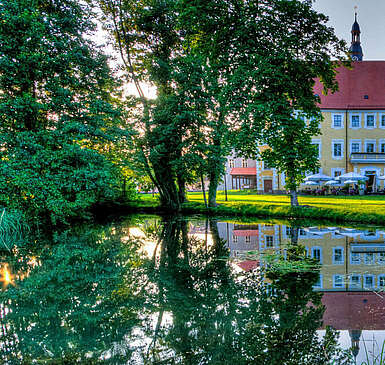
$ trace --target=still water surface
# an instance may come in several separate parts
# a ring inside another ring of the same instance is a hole
[[[2,286],[0,293],[0,363],[11,364],[70,364],[74,363],[91,364],[346,364],[363,363],[380,364],[381,348],[385,338],[385,231],[376,228],[304,227],[287,223],[245,222],[230,220],[207,220],[202,218],[135,216],[118,223],[78,227],[68,232],[56,233],[48,237],[29,237],[16,243],[10,251],[4,247],[0,253],[0,278]]]

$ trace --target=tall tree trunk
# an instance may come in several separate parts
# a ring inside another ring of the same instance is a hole
[[[201,172],[201,180],[202,192],[204,200],[205,206],[207,208],[208,208],[206,196],[205,190],[204,179],[202,171]]]
[[[296,206],[295,207],[299,206],[298,200],[297,191],[296,189],[291,189],[290,192],[290,197],[291,205],[292,207]]]
[[[182,203],[186,202],[186,185],[185,180],[179,173],[177,177],[178,188],[178,192],[179,202]]]
[[[217,206],[216,199],[217,192],[217,188],[219,183],[220,175],[220,170],[217,168],[213,169],[215,170],[210,171],[209,176],[209,197],[209,201],[208,203],[209,207],[213,207]]]

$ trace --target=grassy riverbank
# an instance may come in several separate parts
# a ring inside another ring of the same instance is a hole
[[[189,203],[184,204],[184,211],[188,213],[206,213],[218,215],[228,215],[283,218],[294,218],[323,219],[335,222],[358,222],[364,224],[372,224],[385,225],[385,196],[299,196],[299,202],[302,207],[298,208],[290,208],[290,198],[286,195],[259,195],[248,192],[236,192],[232,191],[228,193],[228,201],[225,201],[225,195],[220,191],[217,196],[218,208],[212,208],[207,211],[204,206],[202,193],[189,193],[188,196]],[[156,209],[157,205],[157,199],[148,194],[140,194],[140,199],[136,206],[151,209]]]

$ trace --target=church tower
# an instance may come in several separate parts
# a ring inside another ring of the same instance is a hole
[[[349,50],[351,53],[351,57],[353,61],[362,61],[363,57],[363,54],[361,46],[360,37],[360,29],[359,25],[357,21],[357,13],[355,13],[355,21],[353,24],[351,32],[352,36],[352,40],[350,49]]]

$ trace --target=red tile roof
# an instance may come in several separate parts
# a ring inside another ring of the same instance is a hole
[[[256,174],[256,167],[253,167],[249,168],[232,168],[230,174],[231,175],[246,175],[255,176]]]
[[[344,67],[338,69],[337,79],[339,86],[339,91],[333,94],[323,95],[321,83],[317,80],[313,91],[320,96],[321,100],[320,109],[385,109],[385,61],[363,61],[361,62],[353,62],[351,70]],[[363,98],[367,95],[368,99]]]
[[[329,325],[338,330],[356,329],[375,330],[385,330],[385,302],[384,293],[377,294],[369,291],[365,292],[325,292],[323,296],[322,301],[326,308],[323,319],[324,325]]]

